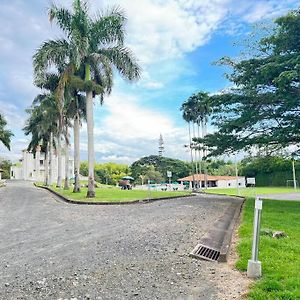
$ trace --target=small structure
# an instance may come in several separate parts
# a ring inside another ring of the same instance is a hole
[[[193,181],[197,186],[198,182],[201,187],[205,187],[205,179],[207,182],[207,187],[210,188],[234,188],[241,187],[245,187],[245,177],[240,176],[237,178],[234,176],[219,176],[200,174],[195,174],[176,180],[182,184],[183,184],[188,182],[191,187],[193,187]]]
[[[35,155],[31,152],[24,150],[22,152],[22,157],[16,165],[11,166],[10,171],[10,178],[13,179],[35,181],[43,181],[45,178],[45,153],[41,152],[39,147],[37,147]],[[57,178],[58,172],[58,160],[57,156],[54,151],[51,156],[53,168],[51,171],[52,177],[50,182],[54,182]],[[74,176],[74,162],[72,156],[69,159],[69,168],[68,177],[70,178]],[[65,157],[66,156],[62,155],[62,179],[66,178],[65,177],[65,169],[64,167],[65,163]]]
[[[0,169],[0,181],[2,178],[2,172],[4,172],[4,170]]]

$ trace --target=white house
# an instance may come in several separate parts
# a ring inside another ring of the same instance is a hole
[[[17,164],[13,165],[10,169],[10,178],[13,179],[25,180],[36,181],[44,181],[45,177],[45,153],[41,152],[39,146],[36,151],[35,155],[31,152],[24,150],[22,152],[22,157]],[[51,157],[53,161],[52,166],[53,164],[52,176],[51,181],[54,182],[56,181],[58,173],[57,171],[58,161],[57,156],[54,152]],[[74,177],[74,162],[72,157],[69,158],[69,163],[68,178]],[[65,177],[65,157],[66,156],[62,155],[62,179],[66,178]]]
[[[237,184],[240,187],[244,187],[246,186],[245,177],[239,175],[237,179],[235,176],[217,176],[207,175],[207,187],[224,188],[237,188]],[[176,180],[178,181],[182,184],[185,182],[190,182],[188,183],[192,186],[193,181],[201,183],[201,186],[204,187],[205,178],[205,174],[195,174]]]

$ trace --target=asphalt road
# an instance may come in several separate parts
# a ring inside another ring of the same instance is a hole
[[[300,192],[291,192],[291,193],[273,194],[268,194],[258,195],[263,199],[282,200],[293,201],[300,201]]]
[[[220,264],[192,259],[188,255],[201,237],[223,213],[230,204],[228,200],[218,197],[192,197],[161,201],[146,204],[103,206],[90,206],[66,204],[45,190],[35,188],[31,183],[17,182],[7,182],[7,187],[0,188],[0,300],[29,299],[166,299],[219,299],[220,290],[215,276],[220,270]]]

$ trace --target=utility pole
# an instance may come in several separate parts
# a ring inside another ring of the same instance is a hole
[[[295,169],[295,161],[293,156],[292,161],[293,178],[294,189],[296,192],[297,188],[296,176]]]

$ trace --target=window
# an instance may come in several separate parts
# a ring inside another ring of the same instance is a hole
[[[44,162],[43,160],[40,160],[40,165],[43,166]]]
[[[228,186],[231,186],[231,183],[228,183]]]

